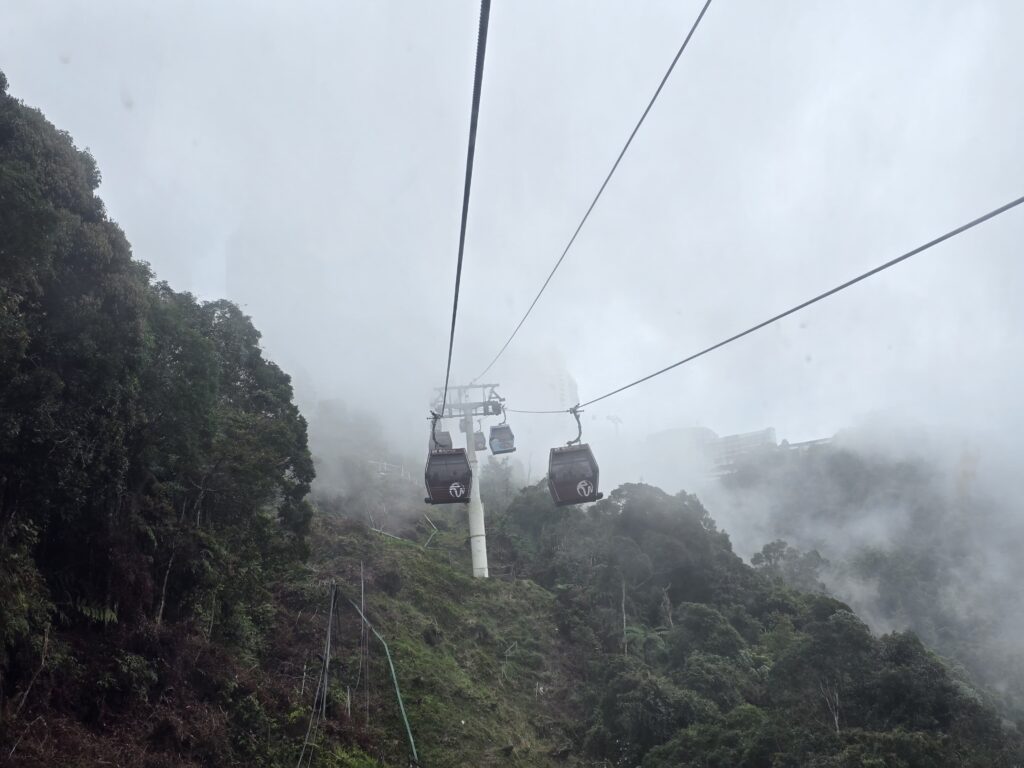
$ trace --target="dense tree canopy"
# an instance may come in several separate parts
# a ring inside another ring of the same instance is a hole
[[[968,450],[950,451],[955,458],[941,459],[928,445],[905,457],[893,457],[875,449],[844,445],[864,443],[865,439],[845,441],[841,435],[835,444],[822,444],[812,450],[767,452],[738,463],[733,473],[723,479],[727,489],[723,501],[765,510],[760,525],[781,538],[768,544],[750,560],[760,572],[802,590],[828,590],[849,601],[878,627],[912,629],[931,647],[958,661],[998,695],[1001,710],[1011,719],[1024,720],[1024,656],[1021,652],[1019,619],[1024,603],[1019,586],[1024,573],[1020,552],[1024,542],[1017,497],[1009,490],[973,480],[975,456]]]
[[[293,403],[289,377],[261,355],[259,334],[239,308],[226,301],[204,303],[152,280],[147,266],[133,259],[128,243],[95,194],[100,178],[94,160],[35,112],[6,94],[0,94],[0,590],[0,708],[44,705],[50,695],[73,701],[75,685],[89,685],[89,674],[72,675],[75,640],[100,632],[95,642],[124,648],[137,636],[168,622],[224,635],[246,650],[265,588],[263,575],[303,555],[311,511],[305,499],[314,472],[306,443],[306,425]],[[134,676],[144,680],[153,674],[143,659]],[[42,657],[45,674],[31,677]],[[64,668],[44,662],[63,657]],[[97,712],[109,705],[100,694]]]
[[[966,680],[928,651],[914,635],[896,633],[877,638],[845,604],[817,592],[798,593],[783,584],[782,572],[804,579],[813,589],[820,556],[804,556],[781,543],[767,547],[757,572],[741,562],[700,503],[687,493],[671,496],[646,485],[625,485],[586,510],[556,511],[541,486],[525,490],[492,529],[519,560],[519,571],[558,593],[563,636],[580,648],[579,662],[588,683],[581,693],[581,711],[592,712],[581,745],[591,757],[618,765],[671,766],[850,766],[1013,765],[1022,755],[1018,732],[1004,733],[999,719]]]

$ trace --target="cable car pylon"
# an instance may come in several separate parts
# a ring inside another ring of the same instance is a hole
[[[474,577],[485,578],[489,576],[483,504],[480,496],[476,452],[483,433],[474,429],[474,418],[503,415],[502,398],[496,394],[497,384],[448,386],[447,390],[437,389],[436,410],[431,410],[431,430],[425,476],[427,492],[426,502],[433,504],[463,503],[467,505],[473,573]],[[440,420],[457,418],[466,440],[466,448],[453,448],[450,434],[439,429]]]

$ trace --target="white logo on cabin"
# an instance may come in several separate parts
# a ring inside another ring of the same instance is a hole
[[[461,483],[456,481],[451,484],[449,488],[449,495],[456,499],[461,498],[465,495],[466,491],[465,486]]]
[[[581,497],[587,498],[593,494],[594,488],[592,483],[587,480],[582,480],[576,485],[577,494]]]

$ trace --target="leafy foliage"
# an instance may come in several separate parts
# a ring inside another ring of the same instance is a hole
[[[762,573],[801,590],[828,590],[848,601],[878,629],[913,629],[926,644],[960,663],[992,692],[1005,716],[1024,722],[1024,657],[1020,650],[1021,580],[1024,576],[1020,552],[1024,542],[1017,497],[1012,488],[996,489],[997,474],[976,474],[977,455],[966,449],[952,450],[944,460],[940,449],[923,440],[909,457],[895,458],[864,447],[879,442],[855,435],[805,451],[779,451],[748,458],[724,479],[727,490],[724,501],[765,510],[764,526],[780,539],[766,545],[750,561]]]
[[[564,640],[598,646],[573,658],[586,669],[580,711],[592,713],[579,745],[592,759],[616,765],[673,766],[746,766],[949,765],[969,754],[973,765],[1012,765],[1024,755],[1018,731],[1005,731],[992,710],[912,634],[892,634],[877,638],[846,605],[819,592],[799,593],[786,586],[782,573],[795,574],[817,590],[818,555],[805,556],[781,542],[767,547],[755,570],[743,565],[696,498],[683,493],[673,497],[646,485],[625,485],[588,509],[557,510],[539,487],[525,489],[492,528],[514,546],[519,569],[558,594]]]
[[[258,653],[266,618],[267,584],[302,559],[312,511],[305,499],[313,474],[304,421],[293,403],[289,378],[260,353],[258,332],[236,306],[224,301],[202,303],[161,283],[153,284],[147,266],[132,259],[129,245],[94,193],[101,177],[92,158],[40,115],[4,93],[0,97],[0,585],[0,713],[25,715],[44,708],[75,709],[93,723],[167,688],[168,682],[138,650],[173,636],[179,639],[156,654],[167,663],[182,650],[182,638],[199,635],[249,655]]]

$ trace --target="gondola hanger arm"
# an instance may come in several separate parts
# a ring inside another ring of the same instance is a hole
[[[576,438],[567,442],[567,446],[571,446],[575,444],[581,444],[582,436],[582,427],[579,414],[583,412],[578,405],[571,407],[568,412],[573,415],[576,421],[578,429],[578,433]]]
[[[438,413],[432,410],[431,413],[432,422],[431,431],[431,437],[434,446],[434,450],[439,450],[440,446],[436,437],[436,426],[441,417]]]

